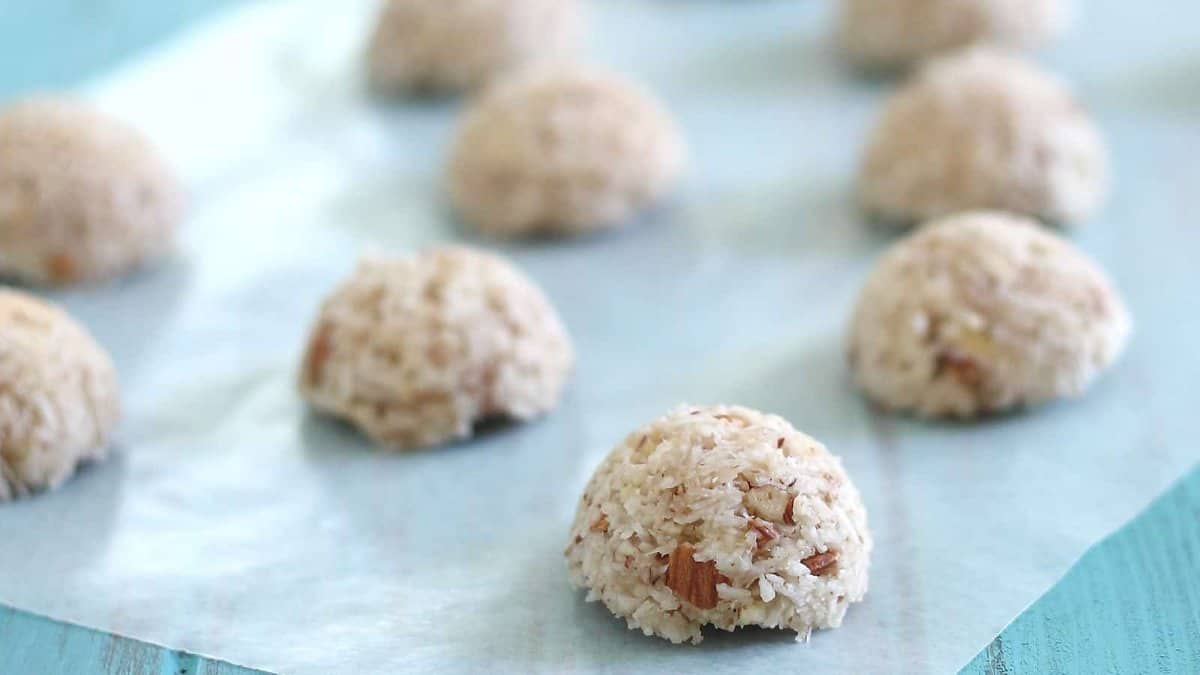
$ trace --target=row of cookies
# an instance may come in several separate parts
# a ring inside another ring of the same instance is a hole
[[[1105,191],[1104,148],[1098,134],[1062,84],[1012,54],[974,48],[922,65],[888,102],[861,163],[860,192],[866,212],[904,226],[936,219],[888,250],[867,280],[848,328],[848,356],[855,379],[870,397],[888,407],[931,415],[974,416],[1079,393],[1120,353],[1129,332],[1129,315],[1101,269],[1081,252],[1027,218],[1069,223],[1088,218]],[[682,407],[628,435],[600,465],[581,498],[566,552],[572,581],[640,630],[676,641],[700,641],[702,625],[785,627],[798,633],[839,625],[846,608],[866,593],[871,541],[862,500],[835,456],[781,418],[735,406]],[[456,2],[390,0],[367,49],[369,78],[378,91],[487,88],[469,104],[447,162],[447,192],[463,220],[499,237],[582,233],[620,225],[667,193],[681,172],[686,154],[680,130],[650,93],[620,77],[571,65],[518,68],[559,55],[579,34],[578,3],[547,0]],[[300,393],[317,409],[351,421],[379,444],[396,449],[426,448],[470,435],[478,423],[494,417],[527,420],[555,408],[575,361],[569,334],[543,293],[522,272],[492,253],[450,246],[404,257],[368,259],[321,305],[299,368]],[[182,192],[160,159],[136,133],[78,104],[41,98],[12,106],[0,119],[0,269],[31,282],[67,283],[108,278],[162,252],[182,211]],[[102,455],[119,409],[115,372],[103,351],[68,316],[21,291],[0,294],[0,370],[12,373],[0,413],[7,432],[0,448],[0,499],[56,485],[84,460]],[[904,66],[946,49],[981,43],[1012,45],[1019,31],[994,13],[1009,3],[914,2],[957,38],[900,30],[912,15],[847,0],[841,30],[846,51],[870,66]],[[962,21],[940,15],[972,7],[990,19],[963,33]]]

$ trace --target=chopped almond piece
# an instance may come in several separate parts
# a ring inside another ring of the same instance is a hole
[[[695,548],[688,544],[680,543],[670,556],[665,584],[681,599],[701,609],[711,609],[715,607],[718,599],[716,587],[718,583],[728,583],[729,579],[717,571],[715,561],[699,562],[694,559]]]
[[[757,539],[756,544],[756,548],[761,549],[771,542],[779,538],[779,533],[775,526],[770,522],[755,518],[749,521],[749,525],[756,533]]]
[[[838,552],[834,550],[830,550],[822,553],[817,553],[802,560],[802,564],[815,576],[828,576],[837,573]]]
[[[318,383],[321,379],[324,367],[332,351],[332,347],[329,326],[321,325],[315,332],[308,349],[304,364],[304,375],[308,383]]]

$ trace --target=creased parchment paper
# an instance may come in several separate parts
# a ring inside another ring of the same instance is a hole
[[[190,182],[194,208],[173,261],[115,286],[56,294],[113,352],[123,379],[127,413],[113,460],[89,469],[58,492],[0,507],[0,600],[23,609],[283,673],[454,672],[951,672],[964,664],[1094,542],[1133,515],[1195,460],[1196,307],[1200,160],[1200,58],[1186,52],[1200,13],[1194,3],[1173,2],[1170,22],[1118,0],[1089,2],[1079,32],[1047,61],[1074,81],[1111,140],[1116,170],[1115,196],[1104,214],[1073,238],[1112,270],[1139,323],[1130,353],[1085,399],[974,425],[928,424],[873,413],[850,387],[840,348],[843,325],[868,266],[892,237],[861,225],[851,203],[857,152],[888,83],[859,81],[839,66],[827,42],[829,6],[811,2],[626,1],[596,2],[589,58],[650,82],[678,115],[693,147],[694,169],[677,199],[625,232],[578,241],[524,244],[480,242],[448,218],[439,188],[440,165],[458,105],[454,100],[382,104],[362,94],[358,54],[370,9],[362,2],[290,2],[255,5],[222,18],[89,87],[86,93],[154,135]],[[711,632],[701,647],[679,647],[640,635],[567,588],[562,551],[575,501],[593,466],[624,433],[682,401],[741,403],[783,415],[839,453],[865,497],[877,541],[868,600],[852,608],[843,627],[800,644],[774,631]],[[562,408],[538,423],[496,430],[470,443],[402,456],[377,453],[349,429],[308,415],[294,391],[294,369],[315,306],[368,246],[397,251],[449,240],[476,241],[509,254],[545,287],[568,323],[582,358]]]

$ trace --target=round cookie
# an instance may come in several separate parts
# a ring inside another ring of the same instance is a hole
[[[925,59],[973,45],[989,45],[1011,49],[1034,49],[1057,37],[1070,22],[1073,13],[1072,0],[885,0],[842,0],[838,20],[838,38],[842,51],[851,62],[864,69],[883,71],[907,68]]]
[[[137,131],[80,102],[55,97],[34,97],[15,103],[0,112],[0,274],[37,284],[63,284],[100,281],[114,277],[166,252],[184,210],[182,189],[154,147]]]
[[[446,247],[400,258],[364,258],[353,275],[323,303],[307,346],[300,381],[301,394],[316,408],[351,422],[380,444],[402,451],[469,437],[477,423],[498,418],[525,421],[555,408],[574,361],[573,349],[563,324],[541,291],[517,269],[497,256],[461,247]]]
[[[80,462],[105,457],[111,434],[119,418],[119,394],[116,373],[109,356],[86,331],[61,310],[23,292],[0,287],[0,502],[56,487],[74,473]]]
[[[461,218],[488,234],[503,237],[578,234],[622,225],[661,197],[675,184],[684,166],[686,151],[679,130],[670,115],[645,91],[631,83],[610,75],[578,68],[538,68],[520,73],[497,84],[467,112],[453,145],[447,171],[447,185],[453,204]]]
[[[588,589],[588,601],[599,600],[632,628],[676,642],[700,642],[705,624],[728,630],[743,626],[792,629],[804,640],[812,629],[838,627],[850,603],[860,601],[866,593],[871,541],[862,500],[837,459],[820,444],[779,417],[736,406],[681,407],[630,434],[612,450],[595,471],[580,500],[566,551],[572,585]]]
[[[1099,267],[1069,243],[1023,218],[992,212],[976,212],[953,216],[927,225],[889,250],[877,264],[860,296],[849,328],[848,353],[855,380],[870,397],[886,408],[913,412],[925,416],[970,417],[1079,394],[1123,352],[1132,324],[1123,302]]]
[[[1101,134],[1061,81],[1016,58],[979,49],[933,61],[891,97],[868,141],[859,182],[860,201],[867,212],[882,221],[904,226],[965,210],[993,209],[1028,215],[1053,224],[1068,225],[1088,219],[1101,205],[1107,193],[1107,152]]]
[[[374,90],[383,93],[422,91],[458,91],[477,87],[507,70],[530,63],[563,57],[576,49],[581,41],[583,20],[581,3],[577,0],[387,0],[380,13],[367,50],[368,80]]]

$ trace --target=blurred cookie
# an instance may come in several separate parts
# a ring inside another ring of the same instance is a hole
[[[1107,193],[1107,151],[1100,133],[1062,82],[1018,59],[986,50],[974,50],[931,62],[891,97],[869,138],[859,180],[860,199],[867,212],[881,220],[905,226],[928,219],[971,209],[996,209],[1027,215],[1055,224],[1071,225],[1088,219],[1101,205]]]
[[[559,58],[574,52],[581,40],[583,19],[580,0],[385,0],[367,51],[368,79],[373,88],[380,93],[458,91],[477,87],[508,70],[534,62]]]
[[[368,258],[322,305],[301,366],[300,389],[306,399],[318,409],[350,421],[380,444],[401,450],[430,446],[471,436],[475,424],[494,418],[528,420],[555,408],[575,358],[569,337],[558,316],[541,291],[517,269],[499,257],[467,248],[447,247],[399,258]]]
[[[456,136],[447,171],[448,192],[460,217],[483,232],[494,236],[571,235],[623,225],[667,193],[675,184],[685,164],[685,146],[674,120],[648,93],[631,83],[608,74],[576,68],[541,68],[522,72],[497,84],[468,110]]]
[[[779,417],[736,406],[681,407],[628,435],[597,468],[579,503],[566,552],[571,584],[588,590],[588,601],[599,600],[632,628],[676,642],[700,642],[705,624],[728,630],[749,625],[793,630],[805,640],[812,629],[838,627],[849,605],[863,599],[867,589],[871,539],[861,498],[837,459],[820,444]]]
[[[1069,23],[1073,13],[1071,0],[841,0],[838,37],[843,52],[854,64],[869,70],[894,70],[909,67],[925,59],[973,45],[986,45],[1014,49],[1036,48],[1058,36]]]
[[[184,210],[183,189],[154,147],[139,132],[80,102],[50,97],[36,97],[17,102],[0,111],[0,273],[31,283],[62,284],[100,281],[115,277],[165,253]]]
[[[108,355],[84,329],[58,308],[22,292],[0,287],[0,503],[42,490],[56,487],[73,474],[80,463],[106,456],[110,435],[119,419],[119,394],[116,372]]]
[[[872,399],[887,408],[916,412],[921,415],[969,417],[1081,394],[1122,353],[1132,325],[1122,300],[1098,265],[1070,244],[1023,218],[988,211],[957,215],[927,225],[894,246],[877,264],[860,296],[849,330],[848,353],[856,381]]]

